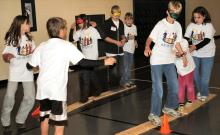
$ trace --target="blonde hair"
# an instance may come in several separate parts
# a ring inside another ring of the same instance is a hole
[[[61,29],[65,29],[67,24],[66,20],[62,19],[64,18],[57,17],[53,17],[48,20],[46,25],[48,34],[50,38],[55,38],[59,37],[59,34]]]
[[[168,4],[168,11],[171,12],[177,13],[181,13],[182,9],[182,3],[181,5],[180,1],[176,0],[171,0]]]

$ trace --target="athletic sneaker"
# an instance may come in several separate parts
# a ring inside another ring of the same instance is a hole
[[[184,109],[184,103],[179,103],[178,112],[180,112],[181,113]]]
[[[192,101],[190,100],[188,100],[185,105],[187,107],[191,106],[192,105]]]
[[[148,117],[149,120],[153,125],[157,126],[161,126],[161,121],[160,117],[151,113],[150,113]]]
[[[197,93],[197,99],[203,102],[205,102],[207,100],[207,96],[201,96],[201,94],[199,93]]]
[[[201,98],[199,100],[203,102],[207,101],[207,96],[201,96]]]
[[[136,87],[136,84],[133,82],[129,82],[129,83],[131,86],[132,87]]]
[[[180,113],[179,112],[175,110],[170,108],[164,107],[162,110],[162,112],[169,115],[173,117],[179,117],[180,115]]]
[[[198,100],[199,98],[200,100],[201,96],[200,92],[198,92],[196,97],[197,97]]]

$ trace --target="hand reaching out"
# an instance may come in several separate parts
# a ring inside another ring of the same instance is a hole
[[[190,45],[189,48],[190,53],[194,51],[195,49],[196,51],[196,46],[194,45]]]
[[[13,54],[9,53],[4,53],[2,56],[3,60],[8,63],[9,63],[12,58],[16,58],[15,57]]]
[[[107,66],[108,65],[112,65],[116,63],[116,59],[112,57],[109,57],[104,60],[104,64]]]

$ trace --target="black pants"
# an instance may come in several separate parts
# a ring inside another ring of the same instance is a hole
[[[114,65],[109,67],[108,76],[108,81],[110,89],[113,88],[114,88],[118,87],[121,83],[121,78],[123,73],[124,67],[124,56],[122,55],[123,56],[117,55],[119,56],[115,56],[115,57],[117,61],[118,62]]]
[[[96,74],[94,69],[92,68],[88,69],[82,69],[80,72],[80,88],[81,90],[80,101],[82,101],[82,102],[87,100],[90,95],[91,92],[94,96],[97,96],[102,92],[99,79],[98,78]],[[92,88],[96,89],[93,91],[90,90],[94,90]]]

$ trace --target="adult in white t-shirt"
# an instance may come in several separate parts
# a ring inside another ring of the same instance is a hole
[[[214,35],[216,31],[211,23],[211,19],[209,14],[207,10],[203,7],[199,7],[195,8],[192,15],[191,22],[187,27],[184,37],[188,39],[190,47],[190,51],[192,51],[192,53],[196,67],[194,75],[195,82],[197,91],[198,91],[197,96],[197,98],[201,100],[201,101],[205,101],[207,98],[209,92],[208,89],[212,68],[214,63],[214,59],[216,47],[214,41]]]

